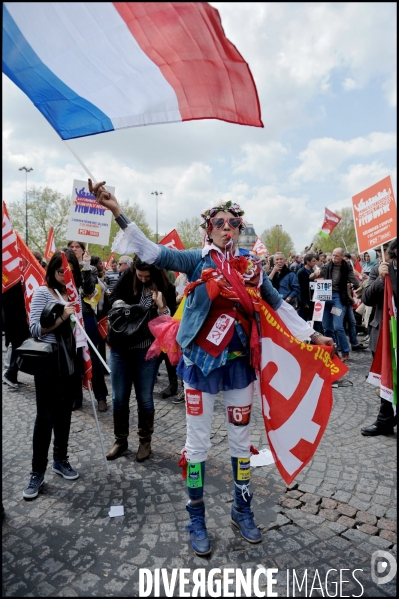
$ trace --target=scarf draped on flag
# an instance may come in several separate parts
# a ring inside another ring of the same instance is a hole
[[[50,227],[49,231],[45,250],[44,255],[45,260],[50,260],[54,253],[56,248],[55,249],[54,228]]]
[[[16,230],[15,232],[20,259],[20,269],[24,295],[26,312],[29,321],[31,299],[36,288],[44,284],[45,276],[45,271],[41,265],[32,253],[18,232]]]
[[[391,281],[389,276],[385,276],[384,300],[382,321],[380,327],[380,332],[376,350],[367,381],[376,386],[380,387],[380,397],[392,402],[394,410],[396,413],[397,397],[397,310]]]
[[[21,261],[17,243],[17,239],[12,227],[6,206],[3,200],[2,205],[2,292],[6,291],[12,287],[21,280],[20,260]]]
[[[342,218],[335,214],[327,208],[325,208],[325,215],[323,224],[321,229],[318,233],[318,235],[323,237],[327,239],[332,232],[339,223]]]
[[[64,270],[64,279],[69,302],[73,302],[75,309],[75,315],[82,327],[84,327],[82,314],[78,297],[79,297],[71,269],[67,260],[65,253],[62,250],[62,266]],[[79,326],[74,325],[73,333],[75,338],[76,348],[82,347],[84,368],[83,381],[83,385],[87,390],[88,386],[88,382],[92,377],[92,364],[88,346],[86,339]]]
[[[54,2],[43,3],[5,2],[3,6],[3,72],[25,93],[64,140],[136,126],[201,119],[218,119],[233,123],[263,127],[260,115],[260,105],[254,81],[248,66],[236,48],[225,36],[218,11],[206,2]]]

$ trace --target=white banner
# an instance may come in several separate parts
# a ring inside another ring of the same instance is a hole
[[[109,243],[112,215],[111,211],[98,204],[94,196],[88,191],[87,181],[74,180],[68,224],[67,235],[67,240],[81,241],[85,243],[92,243],[107,246]],[[115,188],[105,184],[105,189],[115,195]]]

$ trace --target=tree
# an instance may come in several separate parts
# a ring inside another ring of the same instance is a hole
[[[131,221],[134,221],[147,237],[151,239],[153,238],[153,233],[146,220],[145,212],[140,207],[137,203],[130,204],[128,200],[121,202],[119,202],[121,210]],[[112,243],[115,237],[120,230],[119,226],[116,222],[114,218],[111,219],[111,229],[109,243],[107,246],[102,246],[98,244],[90,244],[89,251],[91,255],[98,255],[106,260],[110,256]],[[119,254],[115,255],[119,257]]]
[[[70,201],[69,196],[64,196],[59,192],[47,187],[43,189],[32,186],[28,192],[28,235],[29,247],[34,250],[38,250],[43,253],[45,249],[50,226],[54,228],[55,244],[57,248],[65,243]],[[26,211],[25,202],[13,202],[7,206],[12,227],[17,230],[24,239],[26,239]]]
[[[192,220],[188,219],[181,221],[177,225],[177,231],[182,242],[186,249],[189,249],[195,247],[202,247],[203,235],[199,230],[201,222],[201,219],[198,217],[193,217]]]
[[[289,254],[294,252],[294,245],[292,240],[289,234],[282,229],[283,228],[275,224],[275,226],[265,230],[260,237],[263,242],[271,255],[274,254],[277,249],[285,254],[287,258]]]
[[[351,251],[357,251],[357,245],[355,229],[352,210],[350,207],[346,207],[336,213],[337,215],[341,217],[341,220],[327,239],[321,236],[316,236],[313,244],[324,252],[331,252],[338,247],[342,247],[345,252],[346,250]]]

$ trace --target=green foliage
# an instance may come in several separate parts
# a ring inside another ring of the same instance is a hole
[[[294,253],[294,245],[292,240],[289,234],[283,230],[283,228],[276,225],[275,226],[265,230],[260,237],[263,242],[271,255],[275,253],[277,248],[282,252],[288,257],[289,253]]]
[[[357,243],[352,208],[346,207],[336,213],[342,219],[327,239],[321,236],[316,236],[314,243],[316,247],[324,252],[331,252],[338,247],[342,247],[346,252],[345,243],[348,251],[357,251]]]
[[[55,246],[59,247],[65,244],[65,240],[68,218],[70,198],[62,194],[47,187],[43,189],[38,189],[33,186],[28,190],[28,245],[33,250],[37,250],[43,253],[45,249],[49,230],[51,226],[54,228]],[[26,239],[26,210],[25,201],[20,202],[12,202],[7,207],[9,214],[12,227],[20,233],[24,240]]]
[[[146,220],[145,212],[140,207],[137,203],[130,204],[128,199],[127,201],[119,202],[121,210],[130,220],[135,222],[138,226],[148,238],[153,239],[153,233]],[[111,252],[112,243],[115,237],[120,230],[119,226],[116,222],[114,218],[111,219],[111,229],[109,243],[107,246],[102,246],[98,244],[89,244],[89,251],[92,256],[97,255],[107,260]],[[119,257],[119,254],[115,254],[115,257]]]
[[[203,234],[198,230],[200,226],[202,221],[199,217],[193,217],[191,220],[187,219],[179,222],[176,228],[180,238],[182,242],[186,249],[202,247]]]

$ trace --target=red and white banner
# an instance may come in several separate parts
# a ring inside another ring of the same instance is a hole
[[[2,292],[6,291],[12,287],[21,280],[20,262],[20,258],[18,249],[16,236],[12,228],[4,200],[2,203]]]
[[[50,260],[54,253],[56,248],[55,247],[54,231],[53,227],[50,227],[49,231],[45,250],[44,255],[45,260]]]
[[[324,301],[317,300],[314,302],[313,321],[316,322],[322,322],[324,313],[325,303]]]
[[[158,242],[158,243],[170,248],[171,249],[182,250],[186,249],[185,248],[176,230],[177,229],[174,229],[169,233],[162,239]]]
[[[103,264],[103,266],[104,270],[108,269],[110,266],[111,261],[114,259],[114,252],[111,252],[110,256],[108,258]]]
[[[25,301],[25,305],[28,318],[30,313],[30,303],[34,292],[36,288],[44,284],[45,275],[45,271],[17,231],[15,231],[17,242],[18,251],[21,259],[20,264],[20,269]]]
[[[75,315],[83,329],[84,327],[83,319],[78,298],[78,294],[73,275],[64,252],[62,252],[62,266],[64,270],[64,279],[69,301],[74,303],[75,307]],[[77,348],[82,347],[84,366],[83,385],[87,390],[88,386],[88,382],[92,377],[92,364],[87,341],[83,333],[79,327],[75,325],[73,331]]]
[[[323,224],[321,230],[318,234],[324,237],[328,237],[339,223],[342,218],[331,211],[327,208],[325,208],[325,215]]]
[[[269,254],[269,253],[265,245],[262,241],[262,240],[257,237],[251,251],[255,253],[256,255],[260,255]]]
[[[277,467],[286,484],[290,484],[312,458],[326,428],[332,407],[332,382],[340,378],[348,371],[348,367],[340,361],[338,357],[330,358],[331,347],[311,345],[300,341],[290,334],[282,320],[266,303],[261,300],[259,313],[261,326],[261,337],[262,351],[260,381],[260,392],[262,412],[270,447]]]

